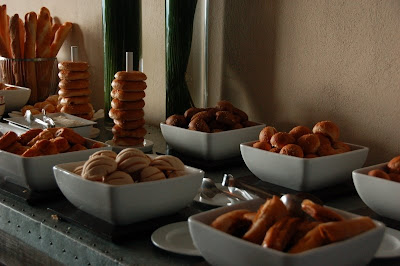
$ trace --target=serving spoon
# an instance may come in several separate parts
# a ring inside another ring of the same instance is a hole
[[[208,198],[212,198],[216,196],[218,194],[223,194],[231,198],[233,198],[237,200],[246,200],[245,198],[241,196],[218,188],[212,179],[205,177],[204,177],[202,181],[201,188],[201,192],[200,190],[201,196],[204,196]]]
[[[301,217],[306,217],[306,212],[302,211],[301,204],[304,199],[308,199],[318,204],[323,204],[322,200],[315,196],[311,194],[302,192],[297,194],[285,193],[287,194],[279,193],[278,195],[266,191],[251,185],[240,182],[236,179],[230,174],[224,174],[222,185],[229,187],[234,187],[244,189],[250,191],[254,193],[260,197],[266,199],[271,198],[275,195],[276,196],[280,196],[281,200],[287,208],[289,212],[292,216]]]

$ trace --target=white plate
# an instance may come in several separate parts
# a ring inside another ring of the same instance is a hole
[[[184,221],[163,226],[154,231],[151,237],[152,243],[156,246],[167,251],[185,255],[197,256],[201,256],[200,252],[197,249],[194,245],[189,231],[188,222]]]
[[[126,148],[136,148],[144,152],[151,152],[154,144],[151,140],[145,139],[144,140],[143,145],[135,146],[119,146],[114,144],[113,140],[107,140],[105,143],[113,147],[113,150],[117,152],[117,153]]]
[[[400,255],[400,231],[387,227],[386,228],[385,233],[382,241],[374,257],[377,258],[388,258],[399,257]]]
[[[217,195],[213,198],[202,197],[199,192],[194,199],[194,201],[214,206],[225,206],[232,205],[243,201],[235,199],[229,197],[222,193]],[[255,195],[246,191],[237,188],[229,187],[229,188],[224,186],[223,187],[221,183],[216,183],[216,186],[220,189],[242,196],[247,199],[251,200],[259,197]]]

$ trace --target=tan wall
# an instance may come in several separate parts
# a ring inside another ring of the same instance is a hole
[[[357,0],[348,1],[336,0],[251,0],[210,1],[209,104],[213,105],[220,99],[227,99],[248,113],[251,119],[272,125],[283,131],[297,125],[313,126],[315,122],[328,119],[336,122],[342,130],[342,140],[367,146],[371,149],[367,164],[383,162],[400,153],[400,141],[398,134],[400,127],[399,111],[400,54],[400,2],[396,0],[389,1]],[[103,75],[101,8],[101,0],[40,1],[20,0],[2,0],[7,4],[9,14],[18,13],[22,15],[31,10],[38,11],[43,4],[62,21],[68,20],[75,23],[73,32],[59,54],[59,61],[68,58],[70,45],[78,45],[83,48],[83,57],[92,65],[92,100],[97,110],[102,107]],[[164,0],[144,0],[143,5],[143,46],[144,72],[149,76],[145,110],[148,123],[157,124],[165,118]]]

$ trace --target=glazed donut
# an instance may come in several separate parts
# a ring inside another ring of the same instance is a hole
[[[60,102],[61,105],[70,105],[85,104],[90,102],[90,98],[87,96],[76,96],[74,97],[61,97]]]
[[[287,144],[280,150],[280,154],[282,154],[297,157],[302,158],[304,157],[304,153],[300,146],[295,144]]]
[[[144,138],[138,138],[126,137],[122,137],[114,136],[112,140],[113,140],[114,144],[120,146],[138,146],[143,145]]]
[[[168,125],[180,127],[185,128],[189,125],[188,124],[184,116],[182,115],[170,115],[166,120],[166,124]]]
[[[126,120],[122,120],[114,119],[113,121],[115,125],[117,125],[123,129],[130,130],[139,128],[145,125],[145,121],[142,117],[141,119],[128,121]]]
[[[302,136],[304,135],[313,133],[312,130],[305,126],[297,126],[288,132],[296,139],[294,140],[296,140]]]
[[[117,125],[114,125],[112,129],[112,133],[116,136],[121,137],[130,137],[139,138],[143,137],[147,134],[147,130],[146,129],[142,127],[137,129],[129,130],[123,129]]]
[[[387,167],[389,168],[389,172],[391,173],[395,173],[400,174],[400,156],[397,156],[395,157],[388,162]]]
[[[109,112],[109,116],[111,119],[120,120],[126,120],[128,121],[133,120],[137,120],[144,117],[144,112],[142,109],[138,110],[120,110],[112,108],[111,108]]]
[[[210,131],[209,127],[206,122],[202,119],[200,118],[195,119],[191,120],[188,126],[189,131],[190,130],[199,131],[203,132],[210,133]]]
[[[193,116],[194,115],[199,112],[205,110],[201,108],[192,107],[188,109],[187,109],[184,114],[184,118],[185,117],[187,121],[190,121]]]
[[[145,167],[140,173],[140,182],[146,182],[160,180],[166,179],[166,177],[164,173],[160,170],[158,168],[151,166],[147,166],[149,167]]]
[[[274,127],[270,126],[266,126],[260,131],[259,136],[259,141],[262,142],[270,142],[272,136],[277,133],[277,131]]]
[[[128,71],[130,72],[124,71],[119,71],[114,75],[115,79],[127,81],[142,81],[147,79],[147,77],[143,72],[137,71]]]
[[[115,98],[121,101],[137,101],[142,99],[145,97],[145,93],[144,91],[132,92],[128,92],[120,90],[113,89],[111,92],[111,97],[114,98]]]
[[[88,179],[94,181],[101,181],[103,177],[108,175],[109,174],[114,172],[117,168],[117,163],[113,158],[106,156],[95,156],[97,157],[90,158],[84,163],[81,176],[86,179]]]
[[[78,80],[85,80],[89,78],[90,77],[90,73],[87,71],[73,71],[63,70],[58,73],[58,77],[62,80],[71,80],[69,81]]]
[[[390,176],[389,175],[389,174],[382,170],[378,169],[373,169],[375,170],[370,170],[368,173],[369,176],[372,176],[388,180],[391,180]]]
[[[61,109],[60,111],[64,113],[73,114],[71,115],[80,114],[87,114],[93,111],[93,107],[92,104],[88,103],[84,104],[68,105],[64,105]]]
[[[80,144],[84,146],[86,142],[86,139],[84,138],[73,130],[74,129],[66,128],[61,128],[57,130],[55,134],[55,137],[63,137],[67,139],[70,144]]]
[[[215,120],[221,123],[225,124],[229,126],[233,126],[235,124],[239,122],[236,116],[232,113],[228,111],[218,111],[217,113],[216,111],[216,116]]]
[[[60,89],[72,90],[77,89],[85,89],[89,87],[89,80],[68,80],[62,79],[59,83],[58,85]]]
[[[317,152],[319,147],[320,147],[320,140],[318,136],[314,134],[310,133],[311,134],[307,134],[303,135],[297,139],[297,143],[301,148],[305,154],[310,154],[315,153]]]
[[[150,166],[154,166],[163,171],[183,171],[185,170],[185,166],[183,162],[178,158],[174,156],[170,155],[160,155],[156,157],[151,161]]]
[[[114,79],[111,85],[113,89],[115,89],[127,91],[142,91],[146,89],[147,87],[147,86],[146,82],[142,81],[126,81],[122,80]]]
[[[115,159],[116,162],[119,170],[126,172],[131,174],[137,171],[141,170],[146,167],[150,165],[151,159],[145,154],[141,150],[134,148],[125,148],[127,149],[123,149],[120,153],[118,153]]]
[[[231,102],[224,100],[222,100],[217,103],[216,108],[221,111],[227,111],[231,113],[233,112],[234,108],[234,107]]]
[[[4,135],[0,137],[0,150],[3,150],[11,145],[19,139],[18,135],[14,132],[13,131],[9,131],[4,134]]]
[[[52,95],[48,97],[47,97],[45,101],[49,102],[54,105],[56,106],[58,103],[59,96],[57,95]]]
[[[43,129],[39,128],[35,128],[27,131],[20,135],[18,141],[19,142],[23,145],[26,146],[29,142],[43,131]]]
[[[313,128],[312,132],[315,133],[319,133],[329,138],[333,141],[335,141],[339,139],[340,133],[339,127],[337,125],[331,121],[320,121],[322,122],[318,122]]]
[[[111,107],[115,109],[124,110],[136,110],[141,109],[145,106],[145,102],[143,99],[136,101],[121,101],[115,98],[111,102]]]
[[[91,94],[91,90],[87,88],[85,89],[59,89],[58,92],[59,96],[64,97],[68,97],[83,96],[87,96]]]
[[[89,66],[87,62],[79,62],[66,61],[58,63],[58,69],[60,70],[77,71],[84,71],[88,70]]]
[[[282,149],[285,145],[290,144],[294,144],[295,142],[295,140],[293,136],[285,132],[277,132],[271,137],[270,142],[273,147],[278,147],[276,148]]]
[[[255,148],[256,148],[268,151],[271,149],[271,144],[270,146],[269,142],[263,141],[259,141],[255,142],[252,146]]]
[[[104,177],[103,178],[102,182],[108,184],[113,185],[123,185],[135,183],[134,182],[132,178],[128,173],[121,171],[116,171]]]

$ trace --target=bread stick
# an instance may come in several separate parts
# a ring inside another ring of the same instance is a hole
[[[30,12],[25,15],[25,46],[24,48],[25,58],[30,59],[36,57],[36,48],[35,50],[36,42],[37,20],[37,16],[35,12]],[[31,89],[31,94],[28,102],[32,104],[37,102],[37,88],[36,71],[36,67],[34,62],[26,62],[26,86]]]
[[[36,57],[49,57],[50,55],[51,35],[51,25],[50,14],[49,10],[45,7],[41,7],[37,22],[37,27],[36,48]]]
[[[321,225],[318,225],[311,230],[302,238],[291,248],[289,249],[288,253],[296,253],[303,252],[310,249],[316,248],[322,246],[326,244],[326,240],[322,235],[319,230]]]
[[[289,242],[296,232],[299,223],[300,225],[301,219],[297,217],[286,216],[278,221],[272,226],[269,229],[266,234],[262,244],[263,247],[270,248],[277,250],[282,251],[286,249]]]
[[[211,226],[217,229],[226,233],[234,235],[238,230],[239,232],[241,228],[245,227],[245,230],[247,230],[251,223],[251,221],[245,218],[244,215],[250,213],[250,210],[240,209],[238,210],[234,210],[219,216],[211,223]]]
[[[25,33],[24,24],[21,18],[19,18],[19,37],[20,45],[19,43],[20,51],[21,55],[20,53],[21,58],[24,58],[24,47],[25,37]]]
[[[11,58],[10,42],[9,33],[8,22],[8,18],[6,9],[6,5],[2,5],[1,7],[0,5],[0,56],[6,57],[7,58]]]
[[[316,220],[321,222],[340,221],[345,220],[342,216],[335,212],[325,207],[315,203],[311,200],[305,199],[304,201],[303,199],[301,206],[303,211],[310,215],[310,216]]]
[[[52,23],[51,36],[51,43],[53,43],[55,36],[56,33],[59,28],[60,28],[61,24],[59,23],[54,23],[53,25]]]
[[[56,57],[63,43],[68,35],[68,34],[72,28],[72,23],[70,22],[66,22],[60,26],[55,35],[53,43],[51,45],[50,52],[50,56],[52,57]]]
[[[11,17],[10,22],[10,29],[11,47],[11,51],[12,57],[18,59],[22,58],[21,53],[20,29],[19,15],[15,14]],[[15,85],[20,86],[24,86],[23,75],[23,70],[22,66],[23,65],[18,62],[14,61],[12,63],[12,67],[15,80]]]

